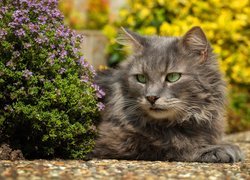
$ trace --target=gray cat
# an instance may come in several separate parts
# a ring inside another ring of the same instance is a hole
[[[106,92],[106,96],[104,102],[106,106],[102,114],[102,120],[98,126],[99,134],[93,154],[95,158],[105,158],[135,160],[147,160],[213,162],[227,163],[241,161],[243,156],[238,146],[221,142],[223,131],[223,121],[225,98],[225,84],[219,71],[216,58],[208,41],[204,33],[200,27],[194,27],[182,37],[160,37],[154,36],[150,37],[142,36],[128,30],[123,29],[123,34],[119,40],[121,43],[130,44],[133,50],[133,55],[128,58],[119,68],[106,71],[99,74],[96,81]]]

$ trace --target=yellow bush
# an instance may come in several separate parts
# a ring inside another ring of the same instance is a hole
[[[197,0],[188,1],[178,0],[171,1],[167,0],[159,0],[155,1],[147,0],[127,0],[128,3],[126,7],[120,10],[120,25],[134,29],[141,33],[150,35],[157,33],[161,35],[173,35],[178,36],[184,33],[194,25],[198,25],[202,27],[206,33],[216,52],[220,61],[222,71],[223,71],[230,82],[245,84],[250,84],[250,22],[250,0],[244,0],[240,1],[236,0],[209,0],[205,1]]]

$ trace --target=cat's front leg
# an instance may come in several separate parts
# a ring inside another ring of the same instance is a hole
[[[220,145],[212,145],[206,146],[196,152],[193,160],[198,162],[213,163],[231,163],[241,161],[244,159],[244,156],[242,152],[239,148],[238,146],[230,144],[222,144]]]

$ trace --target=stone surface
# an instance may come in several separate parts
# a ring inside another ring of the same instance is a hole
[[[157,179],[204,179],[208,180],[223,179],[227,180],[234,179],[250,179],[250,140],[249,142],[250,132],[245,132],[243,133],[227,136],[225,139],[239,145],[245,154],[245,161],[239,163],[229,164],[218,164],[196,163],[173,162],[147,161],[140,161],[96,160],[87,161],[59,160],[49,161],[45,160],[23,161],[10,161],[4,160],[0,161],[0,179],[42,179],[63,179],[67,180],[72,179],[76,180],[79,179],[118,179],[127,180],[144,179],[148,180]]]

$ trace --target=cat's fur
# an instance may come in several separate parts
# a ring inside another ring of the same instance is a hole
[[[182,37],[162,37],[154,36],[150,37],[142,36],[128,30],[123,29],[123,34],[120,40],[123,44],[130,44],[134,51],[133,55],[128,58],[126,62],[116,69],[112,69],[102,73],[97,78],[97,83],[105,90],[106,94],[104,101],[106,106],[102,114],[102,120],[98,126],[99,134],[94,151],[94,157],[101,158],[108,158],[138,160],[194,161],[201,162],[236,162],[242,160],[242,154],[240,150],[237,146],[221,142],[224,122],[223,121],[225,98],[225,84],[219,71],[217,61],[210,45],[207,40],[205,35],[200,27],[195,27],[190,30]],[[182,74],[181,78],[177,81],[172,83],[165,81],[166,75],[171,72],[178,72]],[[136,74],[145,74],[149,81],[145,84],[138,82],[135,77]],[[146,96],[156,96],[160,97],[152,104],[147,100]]]

